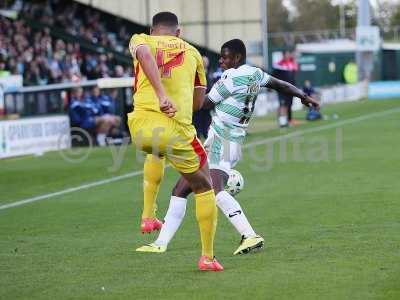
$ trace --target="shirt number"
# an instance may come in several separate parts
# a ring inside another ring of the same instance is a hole
[[[156,49],[156,61],[157,65],[161,72],[161,77],[164,78],[170,78],[172,69],[182,65],[184,62],[184,57],[185,53],[184,51],[172,53],[162,49]],[[168,57],[167,61],[164,60],[164,57]]]

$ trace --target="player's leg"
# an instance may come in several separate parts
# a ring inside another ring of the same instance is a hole
[[[199,225],[202,247],[202,254],[198,265],[200,270],[206,270],[219,271],[223,269],[221,265],[214,259],[213,245],[217,221],[217,212],[215,195],[212,186],[207,160],[207,155],[204,148],[199,140],[195,136],[195,130],[193,126],[180,127],[180,136],[184,136],[187,138],[183,143],[178,141],[174,143],[174,151],[168,153],[167,158],[181,174],[188,184],[195,195],[196,209],[196,217]]]
[[[217,212],[215,195],[213,190],[207,162],[198,170],[192,173],[181,173],[182,175],[187,181],[195,195],[196,207],[196,217],[199,225],[202,247],[202,255],[199,261],[198,266],[200,270],[222,271],[223,267],[215,260],[213,247],[217,221]]]
[[[166,144],[165,129],[169,124],[169,121],[167,117],[160,117],[160,114],[148,112],[136,112],[128,114],[128,124],[132,139],[137,149],[141,150],[148,153],[144,166],[144,208],[142,216],[143,221],[141,226],[142,232],[150,232],[161,227],[162,223],[155,218],[155,202],[161,180],[162,180],[164,169],[165,159],[159,158],[164,156],[163,152]]]
[[[173,189],[169,204],[169,208],[168,209],[165,217],[163,226],[157,239],[154,244],[158,246],[162,246],[166,248],[180,226],[184,218],[186,212],[187,196],[192,192],[190,187],[186,180],[182,176],[178,181]]]
[[[283,94],[279,93],[278,96],[279,101],[278,116],[278,123],[280,127],[287,127],[288,125],[288,113],[287,109],[286,100],[285,100],[287,96]]]
[[[287,96],[286,101],[285,100],[287,109],[288,122],[290,123],[292,120],[292,111],[293,97],[289,96]]]
[[[216,194],[217,205],[242,237],[241,245],[233,254],[245,253],[250,251],[253,249],[262,247],[264,243],[263,238],[257,235],[250,224],[241,206],[237,200],[225,190],[225,188],[229,175],[228,176],[229,170],[236,165],[238,161],[240,161],[242,155],[241,146],[239,143],[234,142],[224,139],[219,136],[211,129],[209,133],[209,138],[206,143],[209,152],[210,166],[211,170],[210,171],[214,189]]]
[[[255,249],[261,248],[264,244],[264,240],[261,236],[257,235],[248,220],[240,204],[234,197],[224,190],[224,188],[228,179],[228,174],[224,171],[217,169],[211,169],[210,171],[214,189],[216,194],[217,205],[224,214],[242,237],[241,244],[238,249],[234,253],[234,255],[247,253]]]
[[[158,237],[154,243],[137,248],[136,251],[142,252],[146,252],[161,253],[166,251],[169,243],[173,237],[180,226],[182,222],[186,212],[187,196],[192,192],[186,180],[182,176],[178,181],[173,189],[172,194],[169,205],[166,215],[164,219],[164,223],[162,227]]]
[[[142,216],[141,229],[142,233],[149,233],[155,230],[160,230],[162,226],[162,222],[156,218],[156,211],[157,207],[156,200],[160,185],[164,175],[165,158],[150,154],[147,154],[144,165],[143,187],[144,195],[144,203]]]

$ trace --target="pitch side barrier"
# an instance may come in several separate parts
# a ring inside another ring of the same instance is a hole
[[[119,114],[123,114],[127,106],[132,106],[132,95],[133,77],[126,78],[105,78],[74,83],[68,83],[52,84],[40,86],[24,87],[4,92],[3,97],[0,101],[3,105],[3,113],[8,119],[13,118],[17,118],[48,115],[67,114],[72,90],[78,88],[83,88],[86,94],[90,95],[91,89],[97,85],[104,93],[108,94],[111,89],[117,89],[117,110]]]
[[[83,88],[89,96],[90,90],[97,85],[106,95],[112,89],[118,89],[117,106],[117,110],[121,117],[125,118],[127,112],[131,110],[132,106],[132,89],[134,77],[128,77],[126,78],[104,78],[76,83],[71,83],[53,84],[42,86],[26,87],[22,87],[11,92],[4,92],[3,99],[4,114],[8,118],[33,117],[31,116],[66,114],[68,112],[68,108],[71,92],[75,88]],[[347,85],[338,85],[331,87],[326,87],[317,89],[317,97],[323,105],[340,102],[355,101],[368,97],[367,84],[363,82],[355,84]],[[256,103],[255,112],[255,116],[263,116],[276,111],[279,105],[277,94],[273,91],[263,89]],[[294,99],[293,110],[299,110],[303,108],[299,99]]]

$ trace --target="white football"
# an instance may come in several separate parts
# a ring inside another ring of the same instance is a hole
[[[231,169],[229,173],[229,176],[225,190],[231,194],[233,196],[237,194],[243,189],[244,185],[244,180],[240,172],[236,170],[232,169]]]

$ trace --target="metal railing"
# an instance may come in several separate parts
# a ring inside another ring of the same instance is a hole
[[[124,78],[112,79],[102,78],[104,79],[86,81],[75,83],[71,83],[51,84],[43,86],[23,87],[11,92],[4,92],[4,113],[6,117],[14,116],[15,117],[26,117],[43,115],[62,114],[68,113],[68,109],[71,96],[71,91],[76,88],[83,88],[88,95],[90,89],[97,86],[107,94],[109,89],[118,89],[117,104],[117,110],[118,114],[122,114],[129,110],[132,105],[132,78]]]

